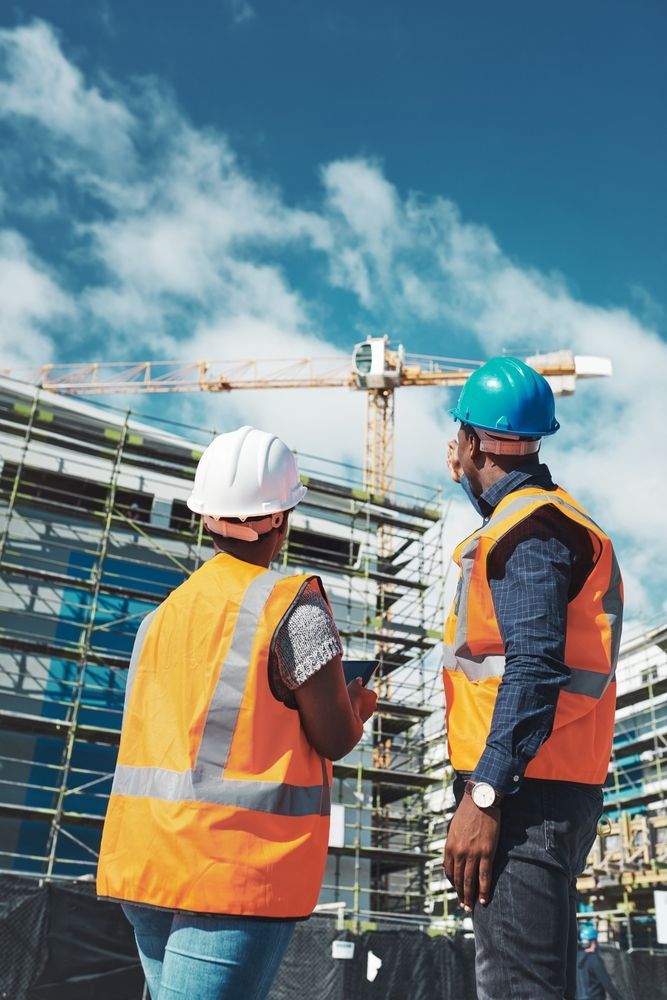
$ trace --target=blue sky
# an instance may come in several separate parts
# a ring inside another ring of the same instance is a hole
[[[572,487],[618,540],[634,614],[660,615],[667,593],[667,559],[654,560],[663,517],[655,501],[667,485],[649,428],[665,425],[667,208],[664,190],[666,74],[661,48],[667,15],[659,3],[477,3],[224,0],[93,3],[35,0],[2,8],[0,24],[0,364],[105,358],[295,356],[345,350],[368,333],[388,333],[412,351],[473,357],[560,347],[613,357],[614,379],[586,386],[559,406],[563,430],[544,452],[560,479]],[[229,426],[243,418],[274,427],[298,447],[321,454],[324,438],[333,458],[359,456],[363,422],[362,400],[331,393],[259,394],[241,399],[150,402],[193,421]],[[447,427],[444,393],[403,392],[398,402],[398,473],[421,478],[439,477]]]
[[[94,75],[106,70],[120,80],[152,73],[169,84],[194,125],[220,127],[249,168],[278,183],[288,199],[318,198],[318,166],[337,158],[362,155],[380,158],[398,188],[452,197],[467,219],[490,226],[508,252],[544,270],[561,270],[578,294],[598,302],[645,307],[644,292],[664,309],[667,260],[667,200],[664,195],[666,77],[663,40],[667,26],[667,11],[661,2],[602,0],[545,4],[522,0],[505,5],[489,0],[467,4],[421,0],[368,0],[364,3],[323,0],[197,0],[197,17],[181,0],[93,2],[44,0],[16,6],[4,24],[25,22],[31,15],[43,17],[61,29],[68,49],[81,67]]]

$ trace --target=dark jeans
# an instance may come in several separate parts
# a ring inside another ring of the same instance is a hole
[[[576,877],[582,872],[596,833],[596,826],[602,812],[602,790],[597,786],[525,778],[518,791],[503,801],[500,838],[495,860],[492,897],[486,906],[475,905],[473,915],[476,950],[476,973],[478,1000],[572,1000],[575,996],[577,941],[576,910]],[[453,788],[458,802],[463,792],[464,781],[457,777]]]

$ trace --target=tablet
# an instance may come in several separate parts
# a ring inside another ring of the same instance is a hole
[[[368,685],[379,665],[378,661],[370,660],[342,660],[346,684],[351,683],[356,677],[361,677],[364,686]]]

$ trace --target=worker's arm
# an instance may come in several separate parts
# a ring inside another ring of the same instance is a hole
[[[331,760],[336,760],[348,753],[358,742],[363,731],[363,723],[373,714],[377,695],[355,682],[346,687],[341,658],[342,646],[330,606],[319,578],[313,577],[302,590],[276,633],[270,664],[270,684],[275,697],[291,708],[297,709],[308,740],[317,752]]]
[[[304,730],[309,741],[315,750],[324,757],[331,760],[340,759],[356,746],[363,732],[363,723],[372,716],[378,698],[375,693],[362,685],[359,678],[346,687],[342,664],[340,656],[336,656],[293,692]]]
[[[590,956],[589,963],[589,973],[595,977],[600,985],[612,1000],[623,1000],[622,996],[613,984],[607,971],[599,952],[597,950]]]

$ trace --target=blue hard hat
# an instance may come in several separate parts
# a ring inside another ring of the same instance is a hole
[[[555,404],[552,389],[544,377],[521,360],[511,357],[498,357],[490,360],[470,375],[462,390],[457,404],[449,412],[461,422],[492,432],[503,433],[535,438],[555,433],[560,426],[555,416]]]
[[[582,943],[590,943],[597,940],[598,936],[596,928],[592,923],[583,923],[579,929],[579,938]]]

